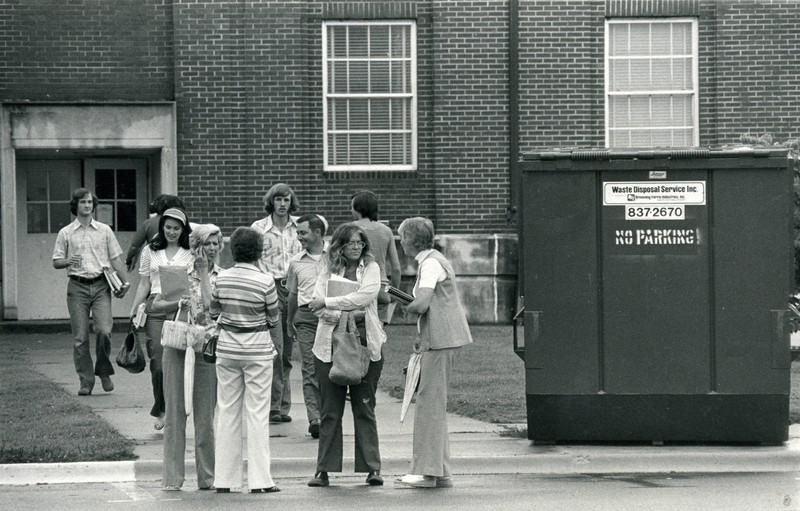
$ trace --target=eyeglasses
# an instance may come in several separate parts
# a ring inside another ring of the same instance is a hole
[[[351,241],[347,243],[344,245],[348,248],[355,249],[362,249],[365,245],[366,244],[362,241]]]

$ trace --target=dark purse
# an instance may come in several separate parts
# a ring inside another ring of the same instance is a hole
[[[140,373],[145,369],[146,361],[144,353],[141,347],[136,330],[132,325],[116,358],[116,364],[120,367],[132,373]]]
[[[216,362],[216,350],[219,333],[218,325],[214,324],[213,327],[206,329],[205,339],[202,345],[202,355],[205,362],[212,364]]]
[[[363,378],[368,372],[370,360],[370,352],[368,347],[362,345],[353,315],[343,311],[337,325],[332,333],[332,365],[328,378],[335,384],[344,386],[360,384]]]

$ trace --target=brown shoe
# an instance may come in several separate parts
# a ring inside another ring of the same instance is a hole
[[[329,480],[327,472],[317,472],[313,478],[308,482],[308,487],[326,487],[330,485]]]

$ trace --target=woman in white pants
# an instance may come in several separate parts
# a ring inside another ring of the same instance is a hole
[[[252,228],[240,227],[230,236],[231,251],[236,265],[220,272],[212,289],[211,316],[217,317],[220,330],[216,353],[217,395],[218,412],[215,442],[215,485],[217,493],[229,493],[231,488],[242,486],[242,421],[247,420],[247,433],[248,485],[251,493],[271,493],[279,491],[271,476],[269,440],[269,418],[273,363],[276,352],[268,328],[276,327],[280,319],[277,294],[273,278],[260,270],[257,263],[262,254],[263,236]]]

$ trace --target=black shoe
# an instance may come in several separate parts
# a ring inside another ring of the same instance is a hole
[[[252,489],[251,488],[250,493],[274,493],[282,491],[276,486],[271,487],[267,488],[262,488]]]
[[[291,416],[287,415],[280,415],[281,422],[286,423],[291,422],[292,420]]]
[[[317,472],[313,478],[308,482],[308,487],[326,487],[330,485],[329,480],[327,472]]]
[[[270,424],[274,424],[283,423],[282,418],[280,414],[278,413],[271,413],[269,418],[269,422]]]
[[[374,471],[370,471],[366,479],[366,483],[372,486],[382,486],[384,483],[384,481],[380,474],[379,470]]]
[[[230,493],[230,488],[216,488],[215,491],[217,493]]]
[[[318,421],[309,424],[308,431],[312,437],[312,438],[317,439],[319,438],[320,434],[320,425]]]

